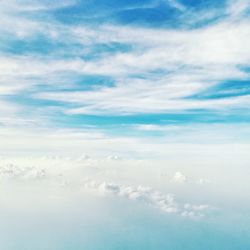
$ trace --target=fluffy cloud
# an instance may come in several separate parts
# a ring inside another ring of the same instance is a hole
[[[183,183],[187,182],[187,177],[183,174],[180,172],[176,172],[172,179],[173,182],[179,183]]]
[[[192,185],[205,185],[211,183],[211,181],[206,178],[191,178],[183,174],[182,172],[178,171],[169,179],[169,181],[170,183],[175,184],[188,184],[189,186]],[[167,179],[165,178],[169,176],[166,172],[160,172],[159,177],[162,178]]]
[[[25,167],[19,166],[12,164],[3,164],[5,165],[0,165],[0,178],[3,179],[9,179],[28,180],[39,180],[47,178],[47,174],[45,169],[39,169],[35,167]]]
[[[159,209],[164,212],[169,213],[179,214],[183,216],[198,217],[202,217],[206,212],[212,208],[208,205],[192,205],[188,203],[181,204],[177,202],[174,195],[170,194],[164,194],[160,192],[156,191],[149,187],[141,186],[134,187],[130,186],[119,185],[117,184],[98,181],[86,179],[84,183],[84,189],[104,196],[108,195],[115,196],[138,201],[142,202],[148,205]]]

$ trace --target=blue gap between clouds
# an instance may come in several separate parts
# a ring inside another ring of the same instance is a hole
[[[187,99],[197,99],[201,100],[218,99],[234,97],[250,95],[250,80],[229,80],[231,81],[226,81],[205,90],[206,91],[201,92],[198,94],[187,97]]]
[[[133,1],[129,0],[118,1],[112,0],[106,0],[102,1],[79,1],[76,5],[56,10],[50,13],[57,20],[63,23],[78,25],[82,24],[90,26],[93,25],[108,24],[131,25],[150,27],[163,27],[181,28],[190,26],[190,28],[195,28],[208,25],[213,20],[208,20],[206,16],[204,20],[199,20],[197,24],[192,22],[197,15],[201,16],[201,11],[218,10],[219,8],[220,16],[225,14],[225,9],[227,1],[223,0],[222,1],[216,0],[201,0],[203,1],[190,0],[178,1],[185,6],[186,10],[184,13],[177,8],[170,2],[162,0],[148,1],[137,0]],[[218,19],[218,16],[213,18]]]
[[[110,55],[118,53],[125,53],[129,52],[133,50],[133,46],[129,44],[123,43],[114,42],[106,43],[95,43],[92,45],[79,44],[79,43],[69,40],[62,41],[61,39],[50,39],[42,35],[37,35],[34,37],[27,39],[20,39],[11,37],[7,35],[2,37],[2,43],[0,44],[0,48],[1,52],[9,53],[11,55],[20,55],[41,56],[45,58],[52,55],[52,59],[61,59],[65,60],[70,59],[81,59],[89,61],[94,60],[101,58],[107,54]]]

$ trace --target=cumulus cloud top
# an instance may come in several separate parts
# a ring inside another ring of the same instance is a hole
[[[179,183],[183,183],[187,182],[187,177],[183,174],[180,172],[176,172],[173,177],[172,180],[174,182]]]
[[[141,186],[136,187],[120,185],[112,183],[102,182],[86,179],[84,182],[84,188],[88,190],[104,196],[108,195],[120,197],[125,198],[130,200],[134,200],[142,202],[150,206],[152,206],[164,212],[169,213],[179,214],[183,216],[197,217],[201,217],[209,210],[213,208],[208,205],[193,205],[186,203],[182,204],[182,203],[177,202],[175,196],[172,194],[164,194],[153,189],[149,187]]]
[[[47,178],[47,173],[45,169],[41,169],[34,167],[28,167],[15,165],[10,163],[11,164],[8,164],[0,165],[0,178],[3,179],[10,179],[29,180],[41,180]]]

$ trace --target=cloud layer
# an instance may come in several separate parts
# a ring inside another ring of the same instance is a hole
[[[201,26],[192,25],[183,29],[171,27],[148,27],[145,23],[140,25],[126,25],[118,22],[88,25],[80,19],[69,24],[59,19],[57,11],[61,10],[67,21],[67,11],[72,11],[85,6],[72,1],[62,4],[54,3],[46,6],[36,2],[22,3],[14,1],[1,7],[5,17],[2,21],[1,30],[4,39],[0,61],[1,75],[1,84],[0,93],[9,107],[18,104],[26,110],[28,106],[49,118],[53,109],[56,114],[62,113],[66,118],[75,115],[100,115],[153,114],[157,113],[182,112],[188,110],[225,110],[229,112],[235,109],[247,109],[249,105],[249,87],[245,85],[246,91],[239,93],[238,88],[242,81],[249,81],[248,69],[250,56],[248,45],[250,41],[248,9],[249,5],[247,1],[226,2],[223,17],[218,20],[214,17],[215,21]],[[197,18],[195,12],[190,11],[190,7],[175,1],[169,1],[164,4],[181,11],[177,16],[181,24]],[[228,85],[221,85],[232,80],[236,81],[231,90],[231,94],[225,94],[223,98],[216,97],[217,87],[222,86],[220,91],[226,91]],[[206,92],[211,90],[214,95],[209,98],[202,98]],[[120,5],[119,9],[131,9],[139,7]],[[158,6],[159,2],[149,1],[149,6]],[[105,77],[111,78],[111,84],[105,84]],[[34,17],[38,10],[44,18]],[[89,74],[93,77],[91,81],[85,79]],[[214,9],[210,8],[206,14],[213,13]],[[11,100],[5,96],[13,96]],[[18,26],[12,27],[17,22]],[[201,18],[205,18],[204,12]]]
[[[86,180],[84,184],[84,188],[88,190],[93,191],[101,195],[110,195],[116,197],[116,196],[124,198],[131,200],[134,200],[142,202],[148,205],[159,209],[164,212],[169,213],[179,214],[183,216],[198,217],[203,217],[207,210],[213,209],[211,206],[205,205],[192,205],[188,203],[183,204],[177,203],[175,197],[171,194],[163,194],[157,191],[156,191],[149,187],[139,186],[137,187],[125,186],[112,183],[100,182],[93,180]]]

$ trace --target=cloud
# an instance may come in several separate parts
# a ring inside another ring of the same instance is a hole
[[[139,49],[126,53],[111,54],[107,53],[105,57],[92,61],[84,61],[60,62],[56,63],[59,71],[67,69],[80,73],[87,73],[107,75],[112,76],[115,80],[115,85],[111,87],[105,87],[90,91],[55,91],[38,93],[34,96],[42,99],[59,101],[78,106],[72,109],[66,109],[66,114],[95,114],[118,113],[122,114],[141,113],[152,113],[167,112],[173,110],[212,109],[248,107],[249,103],[249,96],[207,100],[201,100],[187,99],[187,97],[197,94],[212,86],[231,79],[248,79],[250,75],[245,71],[240,69],[239,65],[247,65],[250,57],[247,45],[250,40],[248,29],[249,21],[242,21],[238,23],[223,22],[207,28],[185,31],[167,31],[130,28],[121,29],[117,27],[106,29],[111,37],[106,38],[107,42],[113,39],[118,42],[138,43]],[[143,74],[147,79],[139,79],[130,75]],[[158,70],[164,72],[158,75],[149,73]],[[102,36],[103,32],[100,28],[98,35]],[[128,42],[126,39],[125,33],[129,33]],[[51,71],[54,66],[48,67]],[[139,39],[144,36],[143,40]]]
[[[183,174],[180,172],[176,172],[173,177],[172,180],[173,182],[178,183],[183,183],[187,182],[187,177]]]
[[[120,24],[99,25],[94,29],[84,24],[80,25],[73,24],[67,25],[52,18],[46,18],[42,20],[25,14],[45,7],[35,1],[30,7],[13,2],[8,8],[5,21],[1,26],[3,34],[10,32],[5,44],[21,36],[26,42],[28,36],[38,38],[42,35],[46,37],[46,41],[60,45],[67,45],[66,51],[70,51],[70,56],[66,58],[62,53],[65,49],[47,54],[42,53],[38,56],[32,52],[21,56],[18,52],[2,54],[0,61],[1,74],[4,78],[1,82],[0,95],[16,95],[26,90],[30,91],[29,98],[55,101],[55,106],[63,102],[65,106],[61,110],[64,115],[89,114],[131,114],[177,112],[185,110],[202,109],[209,109],[213,110],[222,109],[245,108],[249,106],[249,96],[207,100],[196,100],[188,98],[222,82],[232,79],[249,79],[249,75],[241,66],[247,67],[250,57],[248,46],[250,42],[249,19],[242,14],[247,8],[247,2],[243,1],[228,4],[229,17],[209,25],[190,29],[150,28],[144,27],[124,26]],[[89,74],[110,76],[114,81],[114,85],[110,87],[100,87],[93,90],[75,91],[71,82],[75,74],[85,75]],[[115,43],[121,45],[127,45],[131,48],[127,51],[118,50],[114,52],[109,46]],[[104,53],[97,53],[96,57],[90,52],[101,46],[105,45]],[[184,10],[186,8],[176,1],[168,1],[172,5]],[[236,20],[232,18],[232,11],[238,9],[242,10],[237,12],[240,17]],[[68,84],[67,90],[59,91],[62,83]],[[20,25],[14,29],[8,25],[16,22]],[[34,40],[29,46],[34,46],[38,42]],[[65,72],[70,75],[65,81]],[[55,7],[54,1],[48,9]],[[66,4],[74,5],[74,1]],[[58,8],[65,7],[58,4]],[[45,90],[48,85],[49,91]]]
[[[248,0],[233,0],[235,1],[229,0],[231,1],[228,1],[227,11],[230,16],[234,18],[240,18],[246,14],[248,14],[245,12],[249,11],[250,1]]]
[[[225,10],[228,14],[205,25],[185,27],[181,29],[177,27],[151,27],[140,25],[126,25],[112,22],[101,24],[87,24],[83,22],[79,26],[76,22],[66,23],[56,18],[55,9],[62,8],[67,13],[67,7],[58,2],[53,2],[49,5],[35,1],[28,1],[30,5],[16,1],[5,4],[6,12],[2,6],[0,11],[5,13],[0,30],[4,38],[0,60],[0,98],[1,124],[6,127],[21,126],[39,127],[70,126],[89,123],[84,120],[88,115],[96,117],[117,116],[163,114],[178,114],[199,109],[200,121],[206,122],[205,116],[214,118],[214,114],[235,114],[236,110],[240,117],[248,109],[250,102],[249,94],[242,94],[237,91],[237,86],[233,87],[229,92],[238,94],[220,98],[210,95],[214,98],[196,98],[210,89],[216,95],[216,86],[232,80],[248,82],[249,78],[248,66],[250,57],[248,45],[250,43],[249,20],[247,14],[247,2],[228,2]],[[191,13],[190,19],[196,19],[197,14],[187,6],[178,6],[182,2],[168,1],[172,5]],[[144,128],[144,131],[151,131],[180,133],[180,128]],[[99,82],[100,77],[108,77],[113,84],[103,84]],[[86,75],[91,75],[97,78],[90,83],[83,80]],[[95,128],[104,133],[104,126],[95,123]],[[123,142],[138,140],[134,138],[122,138]],[[186,122],[195,122],[191,114]],[[67,1],[66,5],[74,6],[75,2]],[[238,9],[236,19],[231,11]],[[37,10],[42,11],[42,17],[37,15]],[[201,10],[209,14],[211,10]],[[189,129],[193,136],[193,131],[190,125]],[[129,131],[129,126],[123,126]],[[214,113],[205,113],[209,110]],[[228,118],[226,122],[232,122]],[[131,119],[130,124],[135,122]],[[43,43],[41,47],[39,41]]]
[[[198,183],[196,184],[203,185],[211,183],[211,181],[207,179],[201,178],[199,179],[197,179],[199,180],[195,182]]]
[[[4,179],[27,180],[41,180],[47,178],[47,174],[45,169],[39,169],[35,167],[23,167],[12,164],[6,164],[2,165],[1,163],[0,168],[0,178],[4,180]]]
[[[176,171],[173,176],[169,179],[169,182],[174,184],[188,184],[189,186],[192,185],[206,185],[212,182],[206,178],[191,178],[179,171]],[[169,175],[165,172],[160,172],[159,177],[162,178],[167,179],[165,178]],[[186,185],[184,186],[187,187]]]
[[[185,11],[186,9],[185,5],[180,2],[181,1],[171,0],[167,0],[168,3],[172,6],[180,11]]]
[[[152,188],[141,186],[133,187],[129,186],[125,186],[112,183],[102,182],[87,179],[84,183],[84,189],[88,190],[103,196],[110,195],[112,196],[126,198],[126,199],[139,201],[153,207],[159,209],[164,212],[169,213],[179,214],[183,216],[198,217],[202,217],[206,212],[212,208],[208,205],[191,205],[187,203],[182,204],[177,202],[175,198],[172,194],[164,194],[154,190]]]

